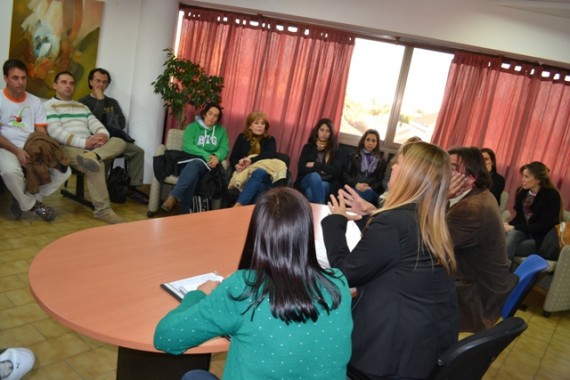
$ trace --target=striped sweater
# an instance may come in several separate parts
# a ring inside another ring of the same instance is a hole
[[[94,134],[104,134],[110,136],[107,130],[104,126],[91,112],[88,107],[76,101],[66,101],[53,98],[45,103],[48,125],[47,130],[49,135],[62,144],[80,148],[85,148],[87,138]]]

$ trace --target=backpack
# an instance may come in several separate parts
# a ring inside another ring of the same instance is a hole
[[[124,203],[126,202],[129,189],[130,178],[127,173],[126,168],[116,166],[111,169],[109,175],[107,179],[107,187],[109,194],[111,202],[116,203]]]

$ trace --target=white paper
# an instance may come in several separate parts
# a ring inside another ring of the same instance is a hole
[[[167,288],[172,292],[181,300],[187,292],[195,290],[201,285],[208,281],[216,281],[220,282],[225,278],[213,272],[208,273],[183,279],[163,284],[163,286]]]
[[[352,251],[360,240],[361,236],[361,232],[360,230],[354,221],[349,221],[347,224],[346,237],[349,250]],[[315,242],[317,259],[323,268],[327,268],[330,267],[325,246],[324,241],[319,240]]]

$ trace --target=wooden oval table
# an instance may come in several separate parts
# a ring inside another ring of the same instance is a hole
[[[191,368],[208,368],[211,354],[228,350],[229,342],[223,338],[213,339],[178,356],[157,352],[153,345],[153,333],[158,321],[179,303],[159,285],[163,283],[214,271],[226,277],[236,270],[254,206],[241,207],[92,228],[70,234],[51,243],[38,253],[30,266],[29,279],[32,294],[39,305],[55,320],[75,331],[97,340],[119,346],[117,379],[180,379],[181,375]],[[315,240],[323,240],[319,221],[329,212],[326,206],[312,205],[315,225]]]

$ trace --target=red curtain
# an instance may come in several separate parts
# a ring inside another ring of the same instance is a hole
[[[510,194],[509,205],[512,206],[516,189],[520,186],[519,168],[524,164],[533,161],[541,161],[549,168],[552,180],[564,198],[566,209],[570,209],[570,180],[569,176],[570,162],[570,82],[565,79],[570,73],[560,70],[548,69],[523,63],[510,63],[510,68],[501,68],[501,58],[490,58],[485,56],[467,53],[457,53],[451,66],[443,102],[438,118],[432,142],[447,149],[453,146],[470,146],[489,147],[495,151],[497,158],[497,168],[499,173],[505,176],[506,182],[505,190]]]
[[[185,16],[177,55],[201,65],[209,75],[218,75],[224,77],[224,88],[222,92],[223,124],[227,129],[231,145],[244,127],[245,116],[255,110],[266,112],[270,122],[270,133],[276,138],[278,150],[291,156],[291,170],[295,177],[298,157],[303,146],[307,140],[311,129],[320,118],[328,117],[335,123],[337,135],[340,124],[350,61],[354,44],[354,36],[347,33],[296,24],[255,16],[248,16],[216,11],[191,8],[184,8]]]

